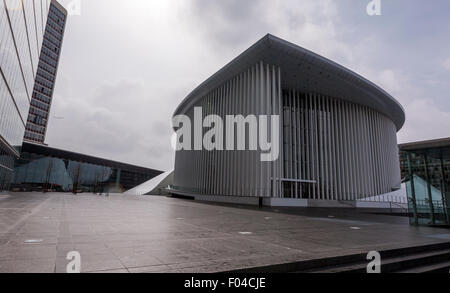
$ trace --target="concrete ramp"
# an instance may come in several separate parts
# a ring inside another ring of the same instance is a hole
[[[126,195],[169,195],[165,190],[168,186],[172,184],[173,180],[173,171],[175,170],[171,170],[153,178],[152,179],[123,193]]]

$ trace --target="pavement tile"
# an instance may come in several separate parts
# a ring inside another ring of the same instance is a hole
[[[273,209],[205,203],[162,197],[140,197],[113,195],[107,198],[88,194],[78,195],[47,193],[15,193],[0,198],[0,272],[50,272],[65,273],[68,262],[65,257],[69,251],[78,251],[81,255],[82,272],[108,273],[215,272],[249,267],[283,263],[319,258],[435,243],[447,241],[432,236],[445,233],[441,229],[409,226],[407,218],[369,214],[354,210],[277,208],[278,212]],[[24,241],[41,239],[40,243],[28,244]]]

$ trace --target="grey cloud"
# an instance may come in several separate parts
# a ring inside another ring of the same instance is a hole
[[[239,46],[245,43],[250,39],[254,39],[263,32],[266,32],[271,28],[264,17],[265,16],[264,5],[265,1],[251,0],[247,1],[233,0],[222,1],[200,0],[188,2],[188,17],[187,21],[197,30],[203,34],[205,39],[209,39],[209,44],[215,43],[216,47],[225,50],[231,47]]]
[[[170,140],[165,141],[165,137],[170,137],[171,130],[168,122],[158,121],[158,117],[149,118],[145,114],[144,103],[135,102],[145,100],[145,92],[142,85],[139,81],[127,80],[121,80],[115,83],[109,82],[101,85],[94,92],[93,96],[87,96],[82,99],[78,97],[66,97],[56,96],[53,111],[66,118],[62,120],[52,121],[49,131],[49,140],[57,140],[59,144],[72,150],[97,155],[103,155],[110,159],[121,160],[128,162],[155,168],[166,169],[170,167],[172,154],[170,147]]]

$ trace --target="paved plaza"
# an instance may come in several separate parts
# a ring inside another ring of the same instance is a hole
[[[142,273],[165,272],[214,272],[298,261],[387,249],[450,241],[450,230],[440,228],[414,227],[408,225],[408,219],[403,217],[369,214],[353,210],[321,209],[293,209],[269,208],[260,209],[241,206],[210,204],[174,198],[148,196],[140,197],[118,195],[104,196],[89,194],[74,195],[70,194],[14,193],[0,196],[0,272],[20,272],[65,273],[68,262],[65,258],[70,251],[78,251],[81,255],[81,272]]]

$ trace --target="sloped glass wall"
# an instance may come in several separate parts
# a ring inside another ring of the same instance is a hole
[[[407,187],[410,221],[412,225],[450,225],[450,220],[449,216],[450,212],[449,206],[450,202],[450,147],[440,147],[438,148],[432,148],[415,150],[401,151],[402,173]]]
[[[24,192],[33,191],[64,192],[92,192],[96,193],[109,192],[123,192],[145,182],[162,173],[156,170],[125,164],[68,152],[37,145],[25,143],[21,153],[21,158],[15,161],[14,176],[11,186],[11,191],[20,191]]]

